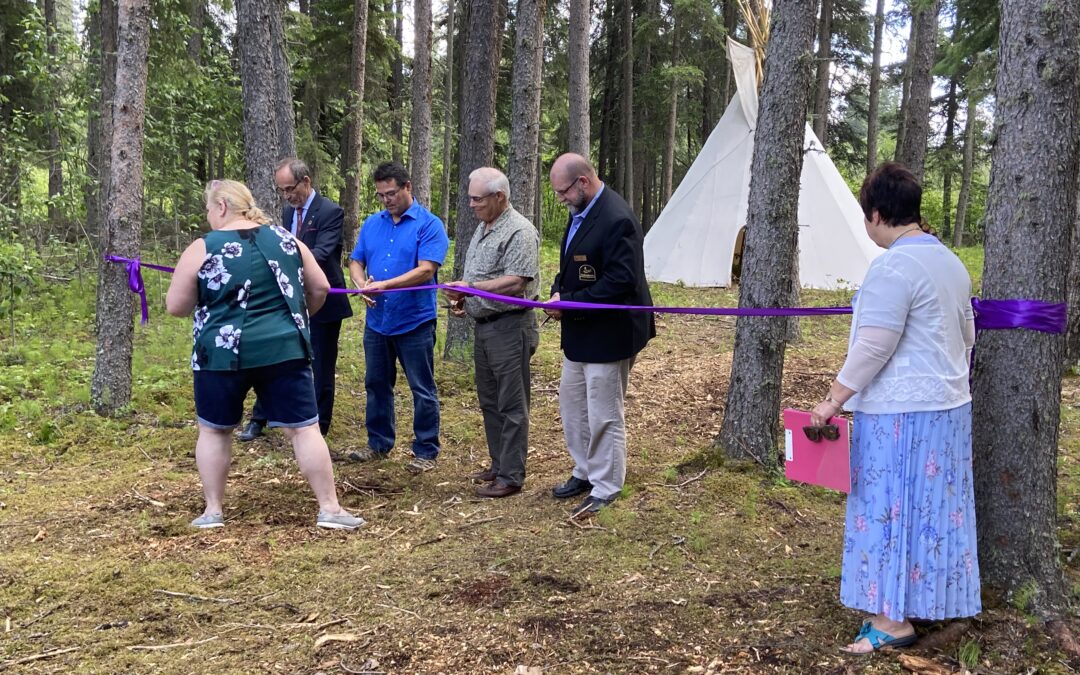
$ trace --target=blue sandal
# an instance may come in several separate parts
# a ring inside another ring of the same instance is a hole
[[[866,652],[852,652],[842,648],[841,650],[846,653],[858,655],[870,654],[884,647],[896,648],[909,646],[913,644],[917,641],[917,635],[913,633],[909,635],[901,636],[894,636],[873,627],[870,621],[866,621],[862,626],[860,630],[851,643],[856,643],[859,639],[866,638],[870,644],[873,650]]]

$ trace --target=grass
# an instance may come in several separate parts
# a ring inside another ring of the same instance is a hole
[[[280,434],[235,448],[223,531],[193,533],[185,525],[202,507],[193,454],[195,435],[189,370],[190,323],[164,315],[164,280],[147,271],[152,322],[136,329],[134,400],[127,413],[112,419],[97,418],[87,407],[94,352],[92,285],[75,283],[40,288],[35,306],[18,309],[16,343],[0,369],[0,627],[0,663],[72,648],[21,666],[31,672],[326,672],[361,671],[444,673],[512,672],[522,664],[560,673],[631,672],[901,672],[895,654],[855,662],[834,650],[860,618],[837,603],[844,497],[742,467],[712,468],[697,480],[679,467],[710,444],[722,417],[735,321],[727,317],[660,316],[658,337],[642,354],[632,374],[627,406],[629,449],[627,484],[621,499],[585,526],[566,521],[569,505],[550,498],[549,489],[571,469],[558,425],[558,325],[547,323],[535,358],[528,480],[521,495],[498,501],[475,500],[464,474],[486,464],[486,448],[469,367],[439,360],[437,375],[443,406],[443,451],[436,471],[415,478],[403,470],[412,415],[407,390],[399,381],[397,413],[402,438],[392,460],[377,466],[335,465],[342,502],[370,522],[359,534],[324,533],[313,528],[315,505]],[[930,657],[948,666],[1014,673],[1022,665],[1054,673],[1061,657],[1019,604],[988,607],[972,636]],[[820,394],[844,358],[848,318],[803,319],[803,340],[788,350],[783,403],[802,406]],[[343,327],[332,449],[342,453],[364,444],[361,321],[357,317]],[[1067,551],[1080,545],[1076,532],[1080,425],[1075,382],[1070,382],[1063,411],[1058,503],[1062,545]],[[654,286],[656,304],[734,306],[734,291]],[[805,304],[845,304],[844,293],[806,292]],[[551,280],[558,251],[544,247],[544,279]],[[1080,587],[1076,561],[1065,564],[1071,587]],[[172,256],[145,254],[145,259],[170,264]]]

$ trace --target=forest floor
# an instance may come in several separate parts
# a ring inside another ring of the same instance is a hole
[[[405,471],[411,416],[405,384],[398,387],[400,441],[391,461],[374,466],[337,462],[335,468],[343,504],[369,521],[359,533],[322,532],[314,527],[315,504],[280,433],[235,447],[223,530],[196,532],[186,525],[203,507],[193,455],[195,436],[187,360],[190,323],[164,316],[159,302],[164,283],[147,275],[153,301],[151,325],[136,329],[135,400],[128,413],[107,421],[92,414],[85,401],[93,364],[92,289],[76,286],[41,294],[35,316],[21,316],[19,331],[37,336],[8,349],[0,384],[0,670],[25,672],[150,673],[326,672],[445,673],[893,673],[897,672],[1068,673],[1080,670],[1021,603],[988,597],[981,617],[947,630],[936,624],[917,627],[923,638],[914,649],[857,657],[840,654],[862,618],[838,603],[844,496],[737,463],[699,464],[721,424],[736,321],[730,318],[659,316],[658,334],[633,369],[627,404],[630,446],[626,489],[615,505],[586,523],[567,519],[572,503],[554,500],[549,492],[572,468],[561,435],[556,394],[560,359],[557,323],[545,324],[535,364],[527,483],[522,494],[502,500],[476,500],[465,474],[486,466],[486,449],[469,368],[439,361],[438,377],[443,407],[443,448],[436,471],[413,477]],[[805,407],[819,400],[843,359],[849,319],[832,317],[802,320],[803,339],[788,349],[783,387],[784,406]],[[1074,375],[1065,380],[1058,499],[1062,558],[1073,593],[1079,592],[1080,382]],[[360,316],[343,330],[336,413],[329,446],[342,455],[364,443]],[[735,293],[661,287],[656,304],[733,306]],[[806,304],[842,304],[844,294],[806,293]]]

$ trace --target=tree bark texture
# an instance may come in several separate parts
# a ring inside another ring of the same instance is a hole
[[[368,0],[354,0],[354,7],[348,112],[349,119],[346,123],[345,156],[345,186],[341,205],[344,211],[343,238],[347,250],[356,240],[359,220],[362,142],[367,30],[368,18]]]
[[[543,22],[546,0],[517,0],[516,29],[512,76],[512,89],[511,138],[508,168],[508,176],[513,204],[518,211],[535,222],[535,208],[539,201],[539,195],[536,191],[539,144],[541,94],[542,88]]]
[[[870,76],[867,127],[867,152],[866,171],[868,175],[877,165],[877,150],[881,79],[881,61],[884,26],[884,0],[877,0],[874,22],[873,52]]]
[[[150,12],[147,0],[121,0],[118,4],[118,46],[113,120],[114,124],[107,212],[101,244],[103,253],[131,257],[139,257],[143,193],[143,153],[145,98],[147,80]],[[134,295],[129,291],[125,266],[104,262],[100,263],[96,310],[96,361],[91,383],[91,402],[99,415],[111,415],[131,401]]]
[[[833,0],[821,0],[820,20],[818,27],[818,48],[816,70],[815,96],[813,114],[813,129],[822,145],[823,149],[828,147],[828,141],[827,137],[830,100],[830,91],[832,48],[832,24]]]
[[[1076,194],[1080,156],[1080,115],[1075,94],[1080,86],[1080,6],[1072,0],[1002,0],[996,92],[997,114],[986,218],[982,298],[1000,299],[1022,298],[1060,304],[1066,301],[1072,235],[1076,221]],[[973,396],[973,431],[975,490],[981,576],[985,585],[1033,596],[1026,610],[1047,618],[1065,614],[1067,598],[1056,533],[1056,475],[1064,336],[1023,329],[982,331],[976,345]]]
[[[427,208],[431,209],[432,133],[432,5],[431,0],[414,0],[414,50],[411,79],[412,95],[412,105],[409,141],[410,172],[413,196]]]
[[[931,0],[926,7],[917,10],[913,18],[914,28],[917,35],[914,53],[909,51],[908,57],[911,76],[907,100],[903,110],[902,125],[904,129],[902,142],[898,142],[897,159],[908,167],[919,180],[923,178],[926,153],[929,136],[929,120],[933,79],[931,71],[935,59],[937,38],[938,16],[941,0]]]
[[[975,148],[975,132],[977,120],[977,108],[979,99],[975,92],[969,91],[967,95],[967,116],[965,121],[963,162],[961,180],[961,185],[958,197],[956,214],[953,233],[953,245],[958,248],[963,245],[963,234],[966,227],[967,212],[970,201],[971,189],[973,177]]]
[[[1072,253],[1070,265],[1067,294],[1069,310],[1066,337],[1066,366],[1071,367],[1080,366],[1080,263],[1077,259],[1080,254],[1080,185],[1077,187],[1077,214],[1075,218],[1072,239]]]
[[[282,12],[287,10],[287,4],[282,0],[269,0],[268,4],[272,5],[272,9],[269,13],[270,20],[271,54],[273,59],[274,77],[272,81],[274,88],[275,100],[274,104],[278,138],[276,160],[296,155],[295,134],[295,115],[291,82],[291,72],[286,48]],[[273,173],[273,166],[271,166],[271,178]]]
[[[951,231],[950,226],[952,211],[952,192],[954,157],[956,151],[955,134],[956,115],[958,110],[957,83],[955,78],[950,78],[948,92],[945,105],[946,123],[943,142],[941,150],[944,156],[941,163],[942,179],[942,221],[941,226],[942,236],[947,238]]]
[[[907,129],[904,123],[905,110],[908,106],[912,73],[913,56],[917,50],[918,30],[918,25],[913,16],[910,16],[909,37],[906,48],[906,57],[902,69],[901,98],[900,103],[896,141],[894,152],[894,161],[900,161],[900,152],[903,145]]]
[[[458,208],[454,231],[455,246],[453,279],[461,279],[468,247],[478,222],[469,206],[468,193],[469,174],[477,168],[492,165],[494,158],[494,140],[496,116],[496,96],[503,29],[505,21],[505,4],[500,0],[466,0],[468,5],[464,62],[460,106],[460,152],[458,182]],[[470,319],[451,317],[448,324],[444,355],[452,360],[463,361],[471,358],[472,332]]]
[[[192,29],[186,44],[186,50],[188,58],[192,61],[197,64],[201,63],[201,59],[203,43],[203,32],[207,15],[207,0],[189,0],[188,4],[191,29]]]
[[[454,124],[454,99],[453,95],[454,73],[454,60],[455,6],[458,0],[448,0],[446,51],[446,68],[444,86],[443,148],[442,185],[442,203],[441,216],[444,224],[449,228],[450,224],[451,184],[452,138]]]
[[[87,231],[100,240],[104,230],[104,214],[110,171],[113,120],[113,104],[115,95],[117,38],[117,8],[115,0],[100,0],[96,13],[91,16],[90,25],[92,61],[90,70],[95,81],[91,88],[98,91],[88,118],[88,172],[90,181],[86,194]]]
[[[390,90],[388,97],[388,101],[391,113],[390,121],[393,161],[404,164],[403,152],[404,148],[403,135],[403,116],[402,105],[404,82],[403,65],[401,51],[403,47],[403,0],[395,0],[389,6],[394,30],[393,34],[397,48],[391,62],[391,75],[389,83]]]
[[[747,222],[739,302],[740,307],[779,307],[788,302],[799,281],[793,274],[797,252],[798,224],[798,189],[803,161],[804,125],[809,96],[817,0],[775,0],[752,160]],[[786,344],[787,320],[779,317],[738,317],[732,369],[723,423],[717,442],[729,457],[755,458],[767,467],[776,467],[782,373]]]
[[[277,214],[280,203],[273,179],[274,167],[283,154],[280,144],[284,134],[280,127],[290,122],[279,117],[281,113],[279,84],[275,81],[278,76],[277,58],[273,52],[276,45],[283,46],[283,40],[273,38],[275,24],[280,28],[280,17],[274,18],[279,9],[276,0],[269,2],[258,0],[236,0],[237,26],[243,110],[243,128],[246,181],[259,207],[267,214]]]
[[[673,191],[673,180],[676,138],[678,127],[678,100],[681,84],[677,77],[673,77],[670,85],[667,130],[663,159],[663,164],[661,182],[661,207],[669,201]],[[676,67],[680,66],[680,47],[677,11],[673,5],[671,34],[672,46],[672,66]]]
[[[569,31],[568,54],[569,72],[568,83],[569,117],[568,121],[569,129],[568,150],[588,158],[590,153],[590,101],[589,66],[590,50],[591,0],[569,0]]]

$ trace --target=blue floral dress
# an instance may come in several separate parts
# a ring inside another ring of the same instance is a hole
[[[847,606],[901,621],[906,618],[939,619],[972,616],[981,611],[972,470],[971,429],[971,403],[950,410],[888,414],[855,413],[851,460],[852,488],[848,498],[841,583],[841,601]]]

